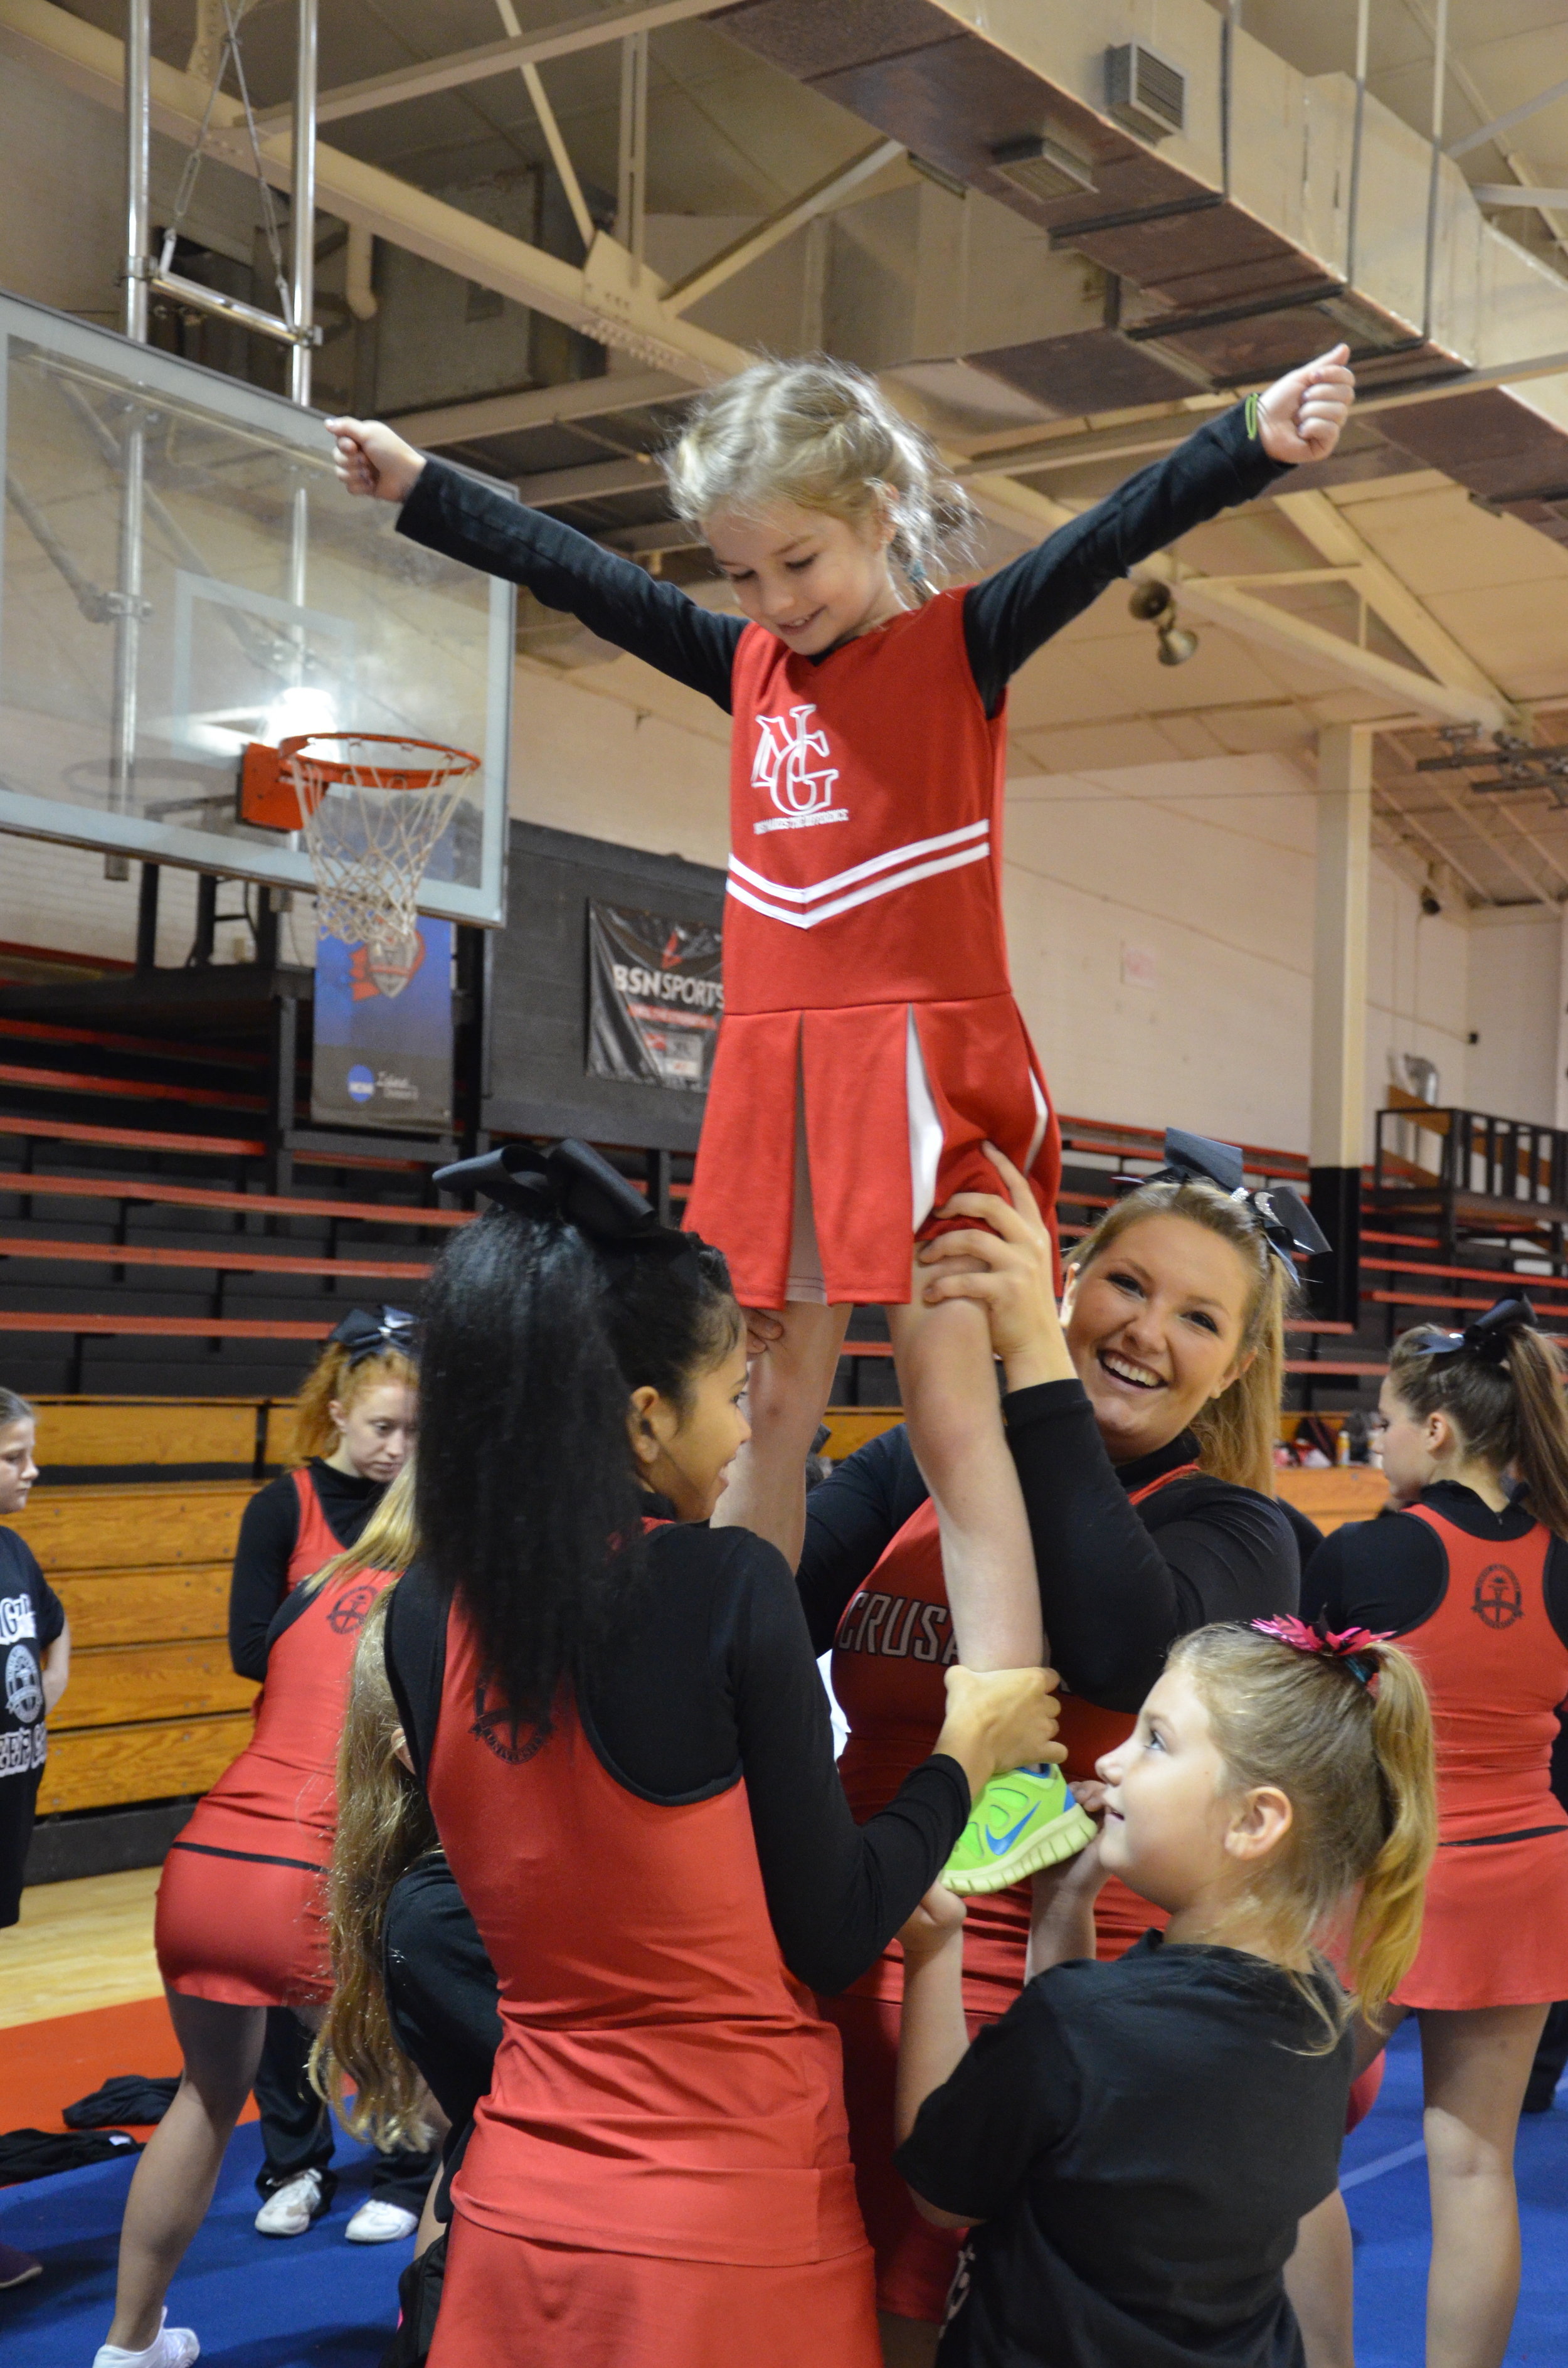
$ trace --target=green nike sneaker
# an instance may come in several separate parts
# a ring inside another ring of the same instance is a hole
[[[993,1779],[973,1808],[967,1825],[939,1881],[961,1897],[989,1894],[1019,1883],[1039,1871],[1074,1856],[1096,1837],[1096,1825],[1074,1800],[1058,1767],[1019,1769]]]

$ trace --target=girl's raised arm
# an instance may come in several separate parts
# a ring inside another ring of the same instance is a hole
[[[708,611],[676,586],[658,580],[640,565],[480,479],[415,450],[384,424],[341,417],[328,422],[339,480],[348,493],[403,504],[397,529],[413,541],[486,573],[526,586],[545,606],[569,613],[602,638],[730,710],[732,664],[743,628],[740,618]]]
[[[967,591],[963,620],[971,669],[988,713],[995,713],[1010,677],[1031,655],[1130,568],[1233,505],[1256,498],[1287,468],[1330,456],[1355,398],[1347,347],[1340,346],[1282,379],[1262,394],[1217,416],[1165,457],[1135,473],[1108,496],[1025,554]]]

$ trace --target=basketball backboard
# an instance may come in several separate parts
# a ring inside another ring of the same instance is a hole
[[[302,890],[312,886],[309,860],[297,836],[242,822],[236,796],[244,746],[311,731],[361,731],[451,744],[483,759],[431,860],[418,903],[431,915],[491,927],[504,922],[514,590],[398,537],[392,509],[341,492],[320,416],[281,398],[28,302],[0,296],[0,430],[7,496],[0,519],[0,828]]]

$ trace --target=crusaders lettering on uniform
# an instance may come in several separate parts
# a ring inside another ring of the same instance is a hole
[[[1523,1594],[1519,1578],[1509,1566],[1492,1564],[1482,1572],[1476,1582],[1472,1603],[1474,1613],[1490,1628],[1500,1630],[1511,1626],[1523,1616]]]
[[[752,787],[766,791],[778,816],[755,822],[756,835],[849,820],[848,808],[833,806],[832,799],[840,768],[831,764],[831,746],[825,731],[811,722],[817,712],[814,703],[793,706],[788,719],[773,713],[757,715],[758,738],[752,768]]]
[[[847,1609],[835,1641],[837,1650],[949,1666],[957,1660],[957,1649],[948,1607],[918,1598],[893,1597],[879,1592],[858,1595]]]

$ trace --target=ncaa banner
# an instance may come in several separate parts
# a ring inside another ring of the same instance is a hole
[[[412,975],[392,998],[383,994],[369,973],[363,945],[349,946],[324,933],[318,934],[314,995],[312,1118],[315,1122],[439,1134],[452,1121],[453,1013],[451,983],[453,923],[422,916],[418,925],[422,954]]]
[[[588,905],[589,1010],[587,1071],[593,1075],[696,1093],[706,1093],[710,1080],[723,1002],[721,971],[722,932],[717,927],[686,922],[589,899]]]

